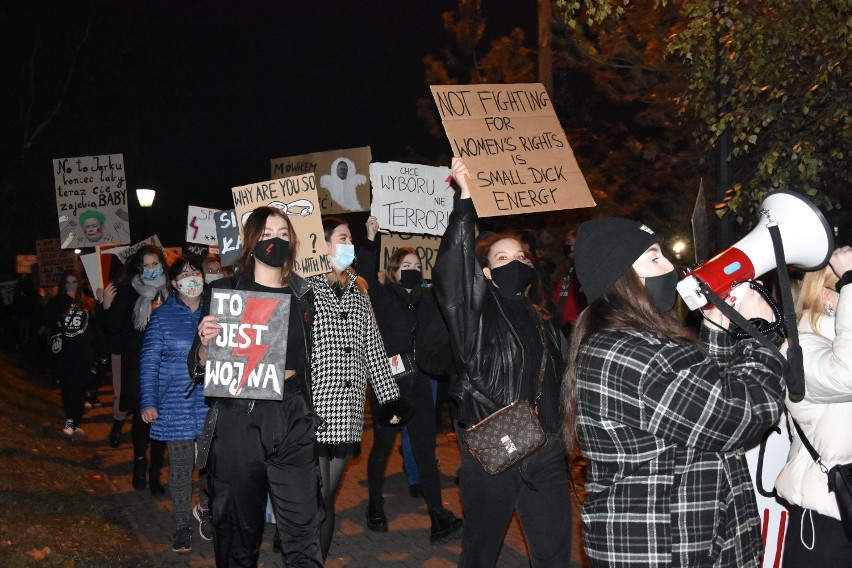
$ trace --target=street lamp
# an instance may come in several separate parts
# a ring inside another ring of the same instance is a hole
[[[137,189],[136,191],[137,197],[140,207],[146,208],[150,208],[153,204],[155,197],[156,192],[152,189]]]

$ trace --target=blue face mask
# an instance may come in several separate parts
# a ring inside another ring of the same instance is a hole
[[[159,266],[155,268],[149,268],[143,269],[142,278],[146,280],[153,280],[158,278],[162,275],[164,271],[162,266]]]
[[[345,270],[353,263],[355,256],[355,252],[354,245],[348,244],[341,244],[339,243],[335,245],[335,251],[334,255],[330,255],[329,258],[336,268],[341,271]]]

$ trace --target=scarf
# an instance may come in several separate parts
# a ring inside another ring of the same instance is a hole
[[[162,274],[158,278],[151,280],[143,280],[138,273],[131,280],[131,284],[134,289],[139,295],[134,307],[133,314],[133,327],[139,331],[144,331],[147,326],[152,311],[151,306],[153,299],[161,292],[164,298],[168,296],[168,291],[166,285],[166,275]]]

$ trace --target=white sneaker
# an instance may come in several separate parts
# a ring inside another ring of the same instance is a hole
[[[66,435],[71,436],[74,434],[75,428],[72,419],[66,419],[64,426],[63,431]]]

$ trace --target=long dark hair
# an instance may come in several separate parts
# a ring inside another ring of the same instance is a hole
[[[354,268],[350,266],[347,270],[342,271],[339,277],[332,271],[325,274],[326,280],[329,285],[339,283],[340,289],[345,291],[349,285],[349,273],[355,274],[355,280],[356,286],[362,294],[366,294],[368,289],[366,282],[363,278],[359,278]],[[323,232],[326,243],[329,243],[333,233],[341,225],[349,226],[349,222],[342,218],[333,216],[322,217],[322,224]]]
[[[73,301],[85,309],[90,311],[93,307],[93,302],[85,293],[85,282],[80,272],[74,269],[67,269],[62,272],[58,284],[58,289],[57,293],[58,297],[62,297],[67,296],[66,282],[67,276],[72,276],[76,278],[77,282],[77,288],[75,292]]]
[[[586,308],[579,316],[573,329],[566,368],[562,383],[563,432],[563,441],[568,452],[572,452],[577,443],[576,418],[576,386],[580,348],[594,333],[602,331],[631,330],[650,333],[672,341],[688,343],[704,350],[704,348],[695,336],[678,318],[674,309],[662,314],[655,308],[642,282],[632,267],[614,283],[601,297]]]
[[[288,217],[284,212],[274,207],[262,206],[254,209],[244,225],[243,247],[239,258],[236,263],[237,273],[253,279],[255,262],[253,254],[254,248],[262,239],[267,219],[271,216],[277,216],[285,220],[288,229],[290,248],[290,254],[280,270],[281,285],[287,285],[293,270],[294,261],[298,248],[298,238]]]

